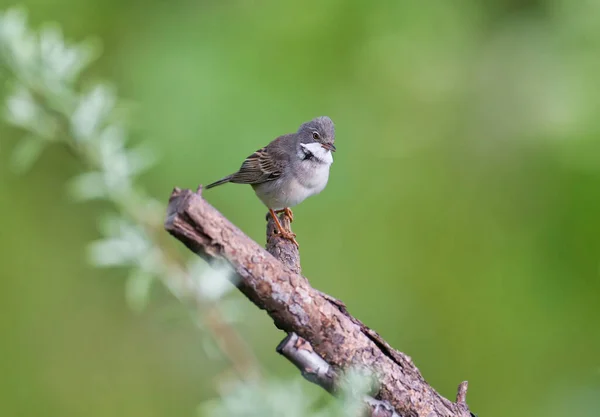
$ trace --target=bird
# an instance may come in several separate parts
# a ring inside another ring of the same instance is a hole
[[[320,193],[327,185],[333,158],[332,153],[336,151],[335,143],[335,129],[333,121],[328,116],[320,116],[301,124],[296,132],[282,135],[278,137],[246,158],[238,171],[206,186],[209,189],[226,183],[247,184],[251,185],[256,195],[268,209],[275,222],[277,230],[282,237],[293,242],[299,248],[296,235],[282,226],[276,214],[283,213],[293,222],[293,214],[290,208],[296,206],[307,198]]]

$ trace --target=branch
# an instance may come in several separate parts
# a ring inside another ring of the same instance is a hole
[[[426,381],[408,356],[395,350],[376,333],[349,314],[343,303],[311,287],[307,279],[300,274],[299,258],[296,250],[282,238],[272,233],[272,223],[268,227],[268,239],[267,248],[279,258],[278,260],[232,224],[201,196],[201,188],[197,192],[175,189],[170,198],[165,229],[194,252],[209,262],[226,261],[238,275],[235,285],[258,307],[266,310],[277,328],[296,335],[309,342],[310,350],[316,353],[330,367],[328,371],[335,382],[335,375],[351,368],[366,368],[375,373],[379,383],[379,389],[375,396],[376,404],[370,406],[372,415],[385,416],[380,412],[387,402],[397,414],[405,417],[470,417],[469,411],[461,393],[459,403],[454,403],[440,396]]]
[[[289,333],[287,337],[280,343],[276,350],[292,363],[300,370],[303,377],[309,381],[318,385],[330,393],[335,394],[337,385],[339,385],[338,376],[333,370],[331,366],[325,361],[314,351],[309,343],[294,333]],[[363,396],[363,402],[365,407],[370,413],[371,417],[400,417],[394,410],[389,403],[377,400],[369,396]]]

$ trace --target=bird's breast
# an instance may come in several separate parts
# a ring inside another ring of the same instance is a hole
[[[324,189],[328,182],[330,163],[324,163],[316,161],[303,161],[296,165],[290,174],[282,177],[275,181],[260,184],[254,187],[256,193],[267,207],[277,210],[295,206],[309,197],[319,193]]]
[[[330,164],[310,162],[306,164],[305,169],[300,170],[299,174],[297,177],[298,182],[304,187],[317,193],[324,189],[328,181],[330,168]]]

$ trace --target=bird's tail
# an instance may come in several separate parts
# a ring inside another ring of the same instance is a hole
[[[217,181],[206,186],[205,189],[209,189],[226,183],[230,182],[232,178],[232,175],[229,175]]]

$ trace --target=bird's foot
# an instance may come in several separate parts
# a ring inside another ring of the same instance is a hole
[[[294,220],[294,218],[292,210],[289,208],[283,208],[285,209],[275,211],[277,214],[284,213],[285,217],[286,216],[289,220],[291,224]]]
[[[283,229],[281,230],[277,230],[277,233],[283,238],[289,240],[299,249],[299,245],[295,238],[296,234],[290,231]]]
[[[269,211],[275,223],[275,229],[282,238],[289,240],[296,245],[297,248],[299,248],[299,244],[298,243],[295,239],[296,235],[290,230],[288,230],[282,226],[282,225],[275,211],[271,209],[269,209]]]
[[[294,220],[294,218],[292,210],[289,208],[285,208],[284,211],[284,213],[288,218],[291,224]]]

